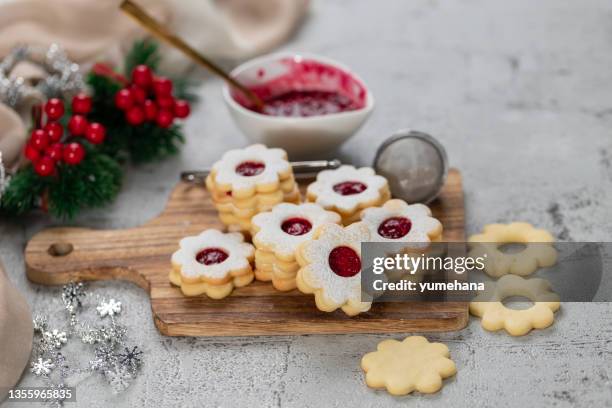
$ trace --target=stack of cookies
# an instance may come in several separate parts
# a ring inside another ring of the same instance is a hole
[[[269,210],[277,204],[283,202],[300,203],[300,195],[294,176],[285,151],[277,148],[268,148],[260,143],[241,149],[231,150],[225,153],[221,159],[213,165],[210,175],[206,178],[206,185],[211,195],[214,204],[219,213],[219,218],[230,230],[248,232],[251,228],[251,218],[260,212]]]
[[[317,204],[307,203],[298,205],[287,203],[277,204],[271,211],[255,215],[251,221],[253,242],[256,248],[255,255],[255,276],[257,280],[266,281],[272,281],[273,286],[279,291],[288,291],[296,288],[296,275],[299,268],[296,258],[296,251],[299,245],[312,239],[313,232],[320,226],[326,224],[339,224],[341,219],[337,213],[325,210]]]
[[[341,215],[343,225],[349,225],[360,220],[360,212],[366,208],[379,206],[389,200],[391,196],[387,180],[383,177],[375,174],[373,168],[365,167],[357,169],[349,165],[343,165],[337,169],[321,171],[317,176],[316,181],[310,184],[307,189],[307,200],[318,204],[328,210],[335,211]]]
[[[220,299],[229,295],[235,287],[245,286],[252,282],[254,275],[251,265],[254,257],[254,248],[250,243],[245,243],[243,235],[239,233],[225,233],[209,228],[197,236],[183,238],[179,244],[179,249],[171,256],[172,267],[169,277],[171,283],[180,287],[185,296],[194,296],[205,294],[212,299]]]

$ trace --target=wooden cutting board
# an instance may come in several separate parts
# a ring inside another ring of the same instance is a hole
[[[414,302],[374,304],[370,311],[353,318],[348,317],[340,310],[333,313],[320,312],[315,306],[313,296],[301,294],[297,291],[277,292],[270,283],[256,282],[246,287],[237,289],[227,299],[213,300],[204,296],[186,297],[168,281],[171,254],[177,249],[179,240],[184,237],[197,234],[208,228],[222,228],[208,194],[203,187],[179,183],[172,193],[165,209],[158,217],[139,227],[120,230],[97,230],[81,228],[56,228],[44,230],[33,237],[26,246],[25,257],[27,276],[32,282],[49,285],[64,284],[72,280],[97,280],[118,279],[132,281],[143,288],[149,293],[154,321],[161,333],[171,336],[237,336],[266,335],[450,331],[462,329],[468,323],[467,303],[448,303]],[[432,205],[433,214],[443,223],[445,241],[464,241],[464,209],[461,176],[458,170],[451,169],[442,194]]]

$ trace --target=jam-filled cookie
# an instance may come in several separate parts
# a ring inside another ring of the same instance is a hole
[[[360,211],[367,208],[381,205],[390,199],[390,192],[387,180],[383,177],[375,174],[374,170],[368,167],[358,168],[348,165],[343,165],[337,169],[321,171],[317,176],[316,181],[310,184],[307,189],[307,200],[318,204],[326,209],[340,213],[344,226],[359,220]]]
[[[340,223],[340,217],[337,213],[325,210],[317,204],[307,203],[298,205],[287,203],[277,204],[271,211],[257,214],[252,219],[252,230],[253,242],[256,248],[255,261],[256,268],[255,275],[258,280],[271,281],[276,289],[283,291],[291,290],[296,287],[295,277],[299,268],[295,255],[297,247],[302,243],[311,239],[315,230],[320,226],[327,223]]]
[[[214,299],[220,299],[229,295],[235,287],[247,286],[253,280],[254,276],[251,264],[254,258],[254,248],[250,243],[245,243],[243,235],[237,232],[231,233],[224,233],[213,229],[209,229],[196,236],[183,238],[179,244],[179,249],[171,256],[172,268],[169,278],[174,285],[179,286],[185,296],[194,296],[205,294]]]
[[[372,301],[362,301],[361,282],[361,243],[369,240],[370,236],[369,229],[364,223],[358,222],[345,227],[334,224],[326,224],[318,228],[313,235],[313,240],[302,243],[296,252],[296,258],[300,266],[296,279],[298,289],[307,294],[314,294],[317,308],[325,312],[331,312],[341,308],[347,315],[352,316],[368,311],[371,307]]]
[[[214,164],[210,173],[206,180],[206,185],[212,197],[213,202],[219,213],[221,221],[234,230],[247,231],[251,228],[250,219],[257,213],[268,210],[280,202],[300,202],[300,194],[290,165],[285,151],[277,148],[269,148],[260,144],[255,144],[242,149],[236,149],[226,152],[219,161]]]

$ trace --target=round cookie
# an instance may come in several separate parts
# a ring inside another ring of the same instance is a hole
[[[307,189],[307,200],[319,204],[325,209],[338,212],[343,218],[343,223],[347,224],[357,220],[359,216],[358,212],[366,208],[381,205],[391,197],[387,180],[383,177],[375,174],[373,168],[365,167],[357,169],[353,166],[344,165],[334,170],[324,170],[319,173],[315,182],[311,183]]]
[[[354,223],[347,227],[343,227],[335,224],[326,224],[318,228],[313,235],[313,240],[302,243],[296,252],[296,258],[300,266],[296,279],[298,289],[307,294],[314,294],[317,308],[322,311],[331,312],[341,308],[348,316],[354,316],[370,309],[372,301],[362,302],[361,283],[360,279],[361,267],[361,243],[369,241],[370,236],[368,228],[364,223]]]
[[[456,374],[456,364],[451,360],[448,347],[441,343],[431,343],[425,338],[421,336],[409,336],[401,342],[390,338],[379,343],[376,351],[368,353],[362,358],[361,366],[366,374],[366,384],[373,388],[385,388],[391,395],[405,395],[415,391],[423,393],[434,393],[442,388],[442,380]]]
[[[481,318],[481,324],[484,329],[491,331],[495,331],[503,329],[512,336],[521,336],[527,334],[533,329],[542,329],[551,325],[554,321],[554,314],[560,307],[559,297],[551,290],[550,283],[543,279],[536,278],[528,279],[513,275],[507,275],[494,282],[487,282],[484,292],[480,294],[470,302],[470,313]],[[505,299],[514,296],[522,296],[531,300],[535,304],[527,309],[520,310],[508,308],[501,302]]]
[[[230,294],[234,287],[239,287],[249,284],[253,278],[251,263],[254,257],[254,248],[251,244],[245,243],[243,235],[239,233],[223,233],[217,230],[209,229],[196,236],[183,238],[179,244],[179,249],[171,256],[172,270],[169,277],[171,283],[181,287],[182,292],[188,296],[194,296],[205,293],[212,298],[221,298]]]
[[[537,229],[528,223],[520,222],[515,222],[508,224],[490,224],[485,226],[482,233],[471,236],[468,241],[470,249],[468,256],[475,258],[481,256],[484,260],[484,272],[493,277],[499,277],[509,274],[524,276],[532,274],[540,268],[549,267],[555,264],[557,259],[557,252],[553,245],[554,239],[551,234],[542,229]],[[517,244],[524,244],[525,248],[519,252],[513,253],[504,253],[499,248],[505,244]]]

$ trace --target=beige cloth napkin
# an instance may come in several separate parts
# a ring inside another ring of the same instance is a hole
[[[0,103],[0,152],[2,152],[2,162],[8,172],[14,170],[19,166],[22,155],[22,151],[26,140],[27,134],[26,126],[22,118],[13,110],[6,105]]]
[[[0,402],[6,397],[7,389],[13,387],[18,381],[28,362],[32,348],[33,328],[31,312],[28,304],[23,296],[12,284],[8,279],[0,261],[0,386]]]
[[[171,29],[184,38],[193,46],[212,58],[239,60],[267,51],[284,41],[299,23],[306,12],[308,0],[134,0],[149,12],[168,24]],[[130,46],[133,39],[144,34],[135,23],[118,9],[121,0],[0,0],[0,58],[18,43],[45,45],[55,42],[63,46],[71,57],[78,62],[87,62],[102,56],[118,61],[118,57]],[[176,73],[184,70],[188,65],[187,60],[174,49],[164,55],[164,67]]]

